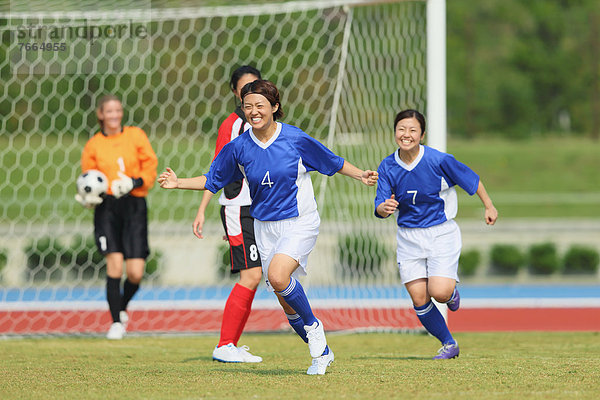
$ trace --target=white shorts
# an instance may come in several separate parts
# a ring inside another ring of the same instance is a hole
[[[459,281],[457,272],[458,268],[458,262],[462,245],[460,229],[454,220],[450,220],[441,224],[426,228],[405,228],[399,227],[397,233],[397,259],[401,280],[403,284],[414,280],[431,276],[447,277]]]
[[[268,269],[272,259],[275,254],[284,254],[290,256],[299,263],[300,267],[296,269],[292,276],[297,277],[302,275],[306,275],[306,270],[308,257],[315,245],[319,231],[320,219],[318,211],[301,216],[278,221],[260,221],[255,219],[254,224],[255,238],[261,258],[262,264],[263,275],[269,291],[274,291],[268,280]]]

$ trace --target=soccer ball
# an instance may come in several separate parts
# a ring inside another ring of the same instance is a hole
[[[96,170],[88,170],[88,171],[79,176],[77,180],[77,189],[79,194],[84,198],[86,195],[99,196],[106,193],[108,189],[108,180],[106,176],[100,171]]]

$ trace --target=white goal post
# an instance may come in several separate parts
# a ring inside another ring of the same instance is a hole
[[[105,333],[110,321],[104,294],[105,268],[91,241],[94,215],[73,200],[82,146],[98,130],[94,107],[99,97],[110,92],[122,99],[125,111],[124,124],[143,128],[159,158],[159,171],[170,165],[181,177],[206,173],[213,156],[218,125],[236,106],[228,85],[232,70],[245,63],[255,66],[281,90],[284,122],[296,125],[357,166],[372,169],[395,148],[392,123],[397,112],[407,107],[423,110],[428,118],[428,144],[445,151],[445,0],[330,0],[275,2],[248,5],[232,0],[221,6],[195,6],[187,0],[152,3],[148,0],[88,2],[63,0],[51,10],[44,4],[11,3],[9,11],[0,11],[0,19],[6,24],[9,44],[1,49],[0,132],[0,335],[60,333]],[[344,177],[313,175],[313,181],[322,221],[317,247],[309,259],[309,275],[302,281],[317,312],[331,330],[420,329],[409,299],[400,282],[395,261],[395,223],[390,219],[382,221],[373,217],[374,188],[364,188]],[[190,229],[202,194],[188,191],[164,191],[155,186],[148,195],[151,257],[141,289],[131,303],[130,330],[140,332],[218,332],[224,303],[236,279],[224,272],[222,229],[216,200],[208,209],[204,240],[195,239]],[[246,331],[269,331],[290,329],[274,298],[260,285]]]
[[[427,141],[428,145],[441,151],[446,151],[447,123],[446,86],[446,0],[427,0],[427,107],[428,137]]]

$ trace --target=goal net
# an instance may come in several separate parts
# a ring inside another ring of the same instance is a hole
[[[140,126],[147,134],[159,159],[159,171],[170,165],[181,177],[206,173],[213,156],[218,125],[236,106],[228,84],[231,72],[240,65],[252,64],[280,88],[286,122],[299,127],[360,168],[376,169],[380,161],[395,149],[392,124],[396,112],[407,107],[423,110],[426,105],[426,1],[395,1],[371,2],[344,0],[252,4],[240,1],[221,6],[196,7],[190,1],[132,2],[54,2],[52,11],[42,2],[25,5],[15,2],[0,12],[9,46],[2,46],[0,94],[0,334],[67,333],[104,333],[110,324],[105,295],[105,266],[93,243],[93,213],[73,201],[82,147],[98,129],[94,108],[99,96],[111,93],[121,98],[125,109],[124,125]],[[309,274],[302,281],[315,311],[329,330],[419,329],[411,303],[400,282],[395,261],[395,223],[391,218],[383,221],[372,216],[375,191],[341,176],[325,177],[315,174],[312,178],[322,220],[319,238],[309,261]],[[216,200],[209,207],[202,241],[193,236],[191,226],[201,199],[201,192],[160,190],[156,185],[148,194],[150,255],[140,290],[130,304],[130,332],[218,332],[223,306],[236,278],[227,274],[227,254]],[[290,328],[273,295],[260,285],[246,331],[274,331]]]

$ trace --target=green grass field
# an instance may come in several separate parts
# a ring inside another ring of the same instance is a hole
[[[304,374],[310,362],[307,347],[293,334],[244,335],[240,343],[250,345],[251,351],[265,358],[261,364],[224,364],[211,361],[211,351],[218,338],[214,336],[176,337],[129,337],[119,342],[110,342],[102,338],[72,338],[14,339],[0,340],[0,399],[348,399],[597,399],[600,392],[600,333],[540,333],[465,333],[455,335],[463,350],[458,360],[434,361],[430,359],[438,347],[437,341],[430,336],[386,333],[352,334],[329,334],[328,340],[337,357],[325,376],[308,376]]]
[[[551,136],[520,140],[480,139],[471,141],[448,140],[448,151],[475,170],[481,177],[493,199],[502,217],[517,218],[584,218],[588,217],[597,218],[600,214],[600,171],[600,141],[565,136],[556,138]],[[470,197],[459,189],[459,217],[479,217],[482,213],[481,204],[477,196]]]

